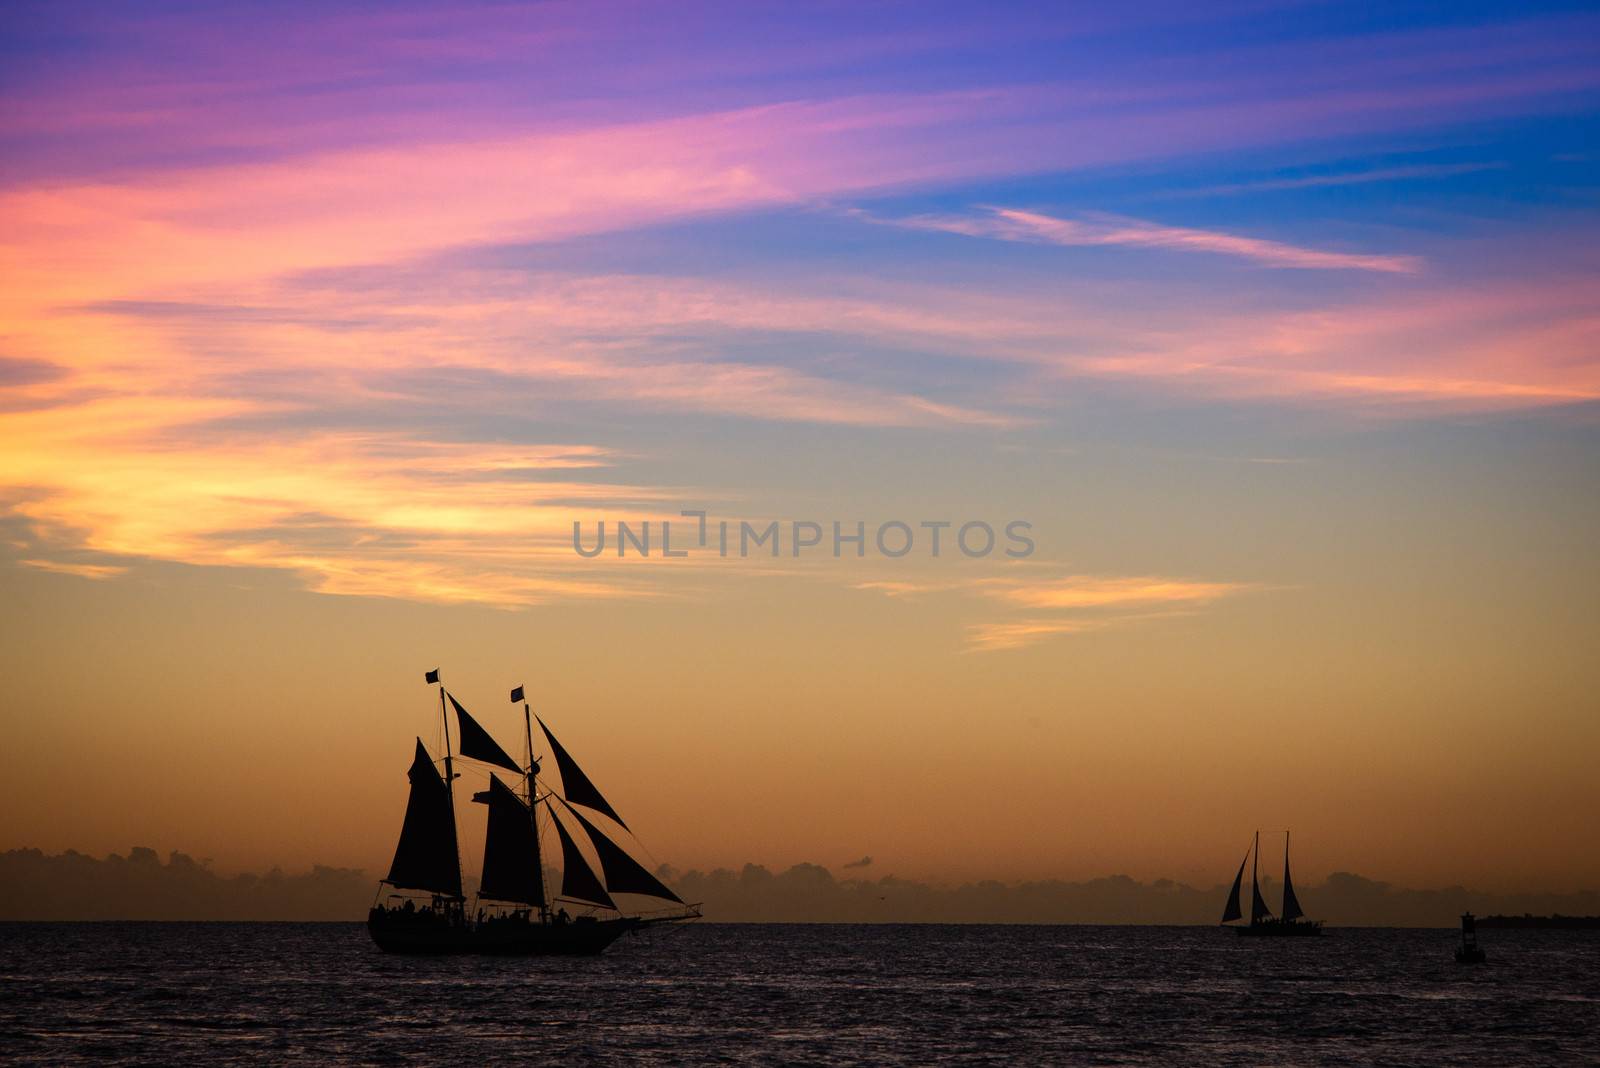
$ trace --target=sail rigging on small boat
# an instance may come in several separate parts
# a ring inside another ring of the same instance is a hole
[[[1243,875],[1250,858],[1251,852],[1247,847],[1247,853],[1242,859],[1226,901],[1224,913],[1220,922],[1224,924],[1242,918],[1241,902],[1242,880]]]
[[[1258,879],[1259,849],[1259,830],[1256,834],[1254,850],[1254,859],[1252,865],[1252,892],[1251,923],[1255,924],[1271,918],[1271,913],[1261,892]]]
[[[369,915],[369,930],[382,949],[400,952],[597,953],[621,934],[649,925],[699,918],[699,905],[688,905],[574,804],[604,815],[631,836],[631,831],[541,719],[540,724],[561,775],[561,791],[541,782],[532,742],[531,711],[519,686],[511,694],[523,704],[527,762],[517,762],[440,682],[440,706],[444,732],[443,775],[419,738],[409,774],[411,789],[400,839],[388,877],[379,884],[392,890],[387,904],[375,904]],[[454,710],[461,757],[520,775],[522,795],[489,769],[487,789],[473,793],[472,800],[487,807],[483,863],[474,917],[467,914],[456,831],[453,780],[458,778],[451,749],[450,711]],[[580,907],[576,919],[546,897],[540,839],[540,807],[556,830],[562,853],[561,888],[555,899]],[[612,894],[650,896],[677,907],[629,914]],[[579,843],[586,838],[600,864],[598,875]],[[419,909],[406,892],[432,895]],[[437,671],[428,673],[427,682],[439,683]]]
[[[1295,894],[1289,864],[1289,833],[1285,831],[1285,844],[1282,917],[1285,921],[1291,921],[1299,919],[1305,915]]]
[[[1252,877],[1250,918],[1248,924],[1235,928],[1240,934],[1259,935],[1315,935],[1321,933],[1322,922],[1303,919],[1305,913],[1294,891],[1289,865],[1287,831],[1285,837],[1283,900],[1281,915],[1274,917],[1262,893],[1258,879],[1260,834],[1258,830],[1239,868],[1226,899],[1221,924],[1227,924],[1244,918],[1242,907],[1242,882],[1245,865],[1250,864]]]

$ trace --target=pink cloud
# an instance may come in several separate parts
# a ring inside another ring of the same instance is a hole
[[[1565,273],[1541,283],[1463,283],[1332,305],[1309,311],[1249,312],[1214,309],[1207,315],[1150,328],[1143,339],[1129,336],[1119,350],[1064,359],[1057,373],[1068,378],[1084,374],[1208,388],[1219,395],[1368,401],[1420,410],[1497,409],[1586,402],[1600,399],[1600,318],[1592,313],[1600,294],[1600,279]]]
[[[1318,250],[1259,238],[1103,216],[1071,220],[1016,209],[993,207],[973,216],[916,216],[892,221],[895,225],[1008,241],[1051,244],[1070,247],[1116,246],[1228,255],[1272,267],[1304,269],[1345,269],[1408,274],[1420,271],[1421,261],[1414,256],[1353,254]]]

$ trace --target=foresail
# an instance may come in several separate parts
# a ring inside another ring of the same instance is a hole
[[[401,835],[386,881],[396,888],[427,891],[457,897],[461,897],[461,883],[455,824],[448,788],[419,738],[409,773],[411,787]]]
[[[480,800],[489,807],[482,876],[479,897],[542,906],[536,871],[537,857],[530,811],[525,803],[496,776],[491,773],[489,791],[474,796],[475,802]]]
[[[1220,922],[1227,923],[1242,918],[1241,900],[1242,884],[1242,877],[1249,858],[1248,849],[1246,856],[1242,861],[1227,897],[1224,913]]]
[[[550,805],[551,819],[557,831],[562,848],[563,860],[562,897],[598,904],[614,910],[615,904],[606,891],[557,815],[554,805]]]
[[[612,893],[630,893],[656,897],[682,904],[682,899],[575,809],[569,807],[568,811],[575,817],[589,836],[598,856],[604,876],[606,889]]]
[[[459,729],[459,751],[461,755],[506,769],[521,775],[524,769],[474,720],[453,695],[445,692],[456,713]]]
[[[561,745],[540,718],[541,728],[549,744],[562,780],[562,795],[567,801],[588,807],[606,815],[625,828],[628,827],[565,749]]]

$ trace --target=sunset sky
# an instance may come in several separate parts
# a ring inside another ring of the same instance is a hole
[[[1343,869],[1406,884],[1565,891],[1600,884],[1590,821],[1600,793],[1600,17],[1590,5],[1396,4],[1369,9],[1265,0],[1240,4],[986,5],[19,4],[0,15],[0,665],[6,672],[0,848],[184,850],[225,870],[388,865],[415,739],[439,736],[432,667],[482,722],[520,753],[517,683],[645,843],[641,858],[682,868],[875,859],[868,873],[950,881],[1129,874],[1209,885],[1229,880],[1253,831],[1293,830],[1301,882]],[[572,526],[668,520],[687,544],[696,508],[718,521],[782,522],[779,557],[582,558]],[[1031,556],[929,554],[921,521],[1031,523]],[[790,551],[791,522],[867,524],[867,555]],[[886,559],[869,542],[892,519],[917,529],[912,553]]]

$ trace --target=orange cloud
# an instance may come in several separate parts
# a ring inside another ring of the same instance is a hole
[[[401,436],[324,433],[183,449],[134,436],[131,448],[117,448],[88,429],[75,436],[57,433],[47,448],[0,452],[0,484],[32,490],[12,505],[49,547],[200,565],[273,568],[297,572],[312,590],[437,602],[472,602],[513,606],[564,596],[625,596],[649,592],[624,575],[573,574],[571,554],[554,534],[568,524],[573,500],[595,515],[610,515],[617,500],[651,501],[666,491],[622,485],[496,477],[504,471],[561,471],[602,465],[605,454],[587,446],[514,447],[415,441]],[[31,565],[104,578],[121,567],[35,559]]]
[[[1247,583],[1204,582],[1146,576],[1130,577],[1110,577],[1075,575],[1050,582],[990,587],[988,592],[993,596],[1024,607],[1038,609],[1066,609],[1099,608],[1160,603],[1202,603],[1250,589]]]
[[[54,573],[71,575],[93,580],[99,580],[113,577],[126,573],[127,568],[116,565],[103,565],[79,563],[42,559],[23,559],[18,562],[29,567]]]
[[[1214,601],[1261,588],[1252,583],[1205,581],[1147,576],[1070,575],[1057,578],[1007,576],[948,580],[871,580],[855,583],[853,588],[880,593],[891,598],[912,598],[937,594],[977,595],[1031,612],[1060,611],[1057,615],[983,621],[967,626],[967,651],[978,652],[1016,649],[1055,637],[1085,633],[1185,615]]]
[[[1120,624],[1121,620],[1104,618],[1100,619],[1028,619],[1015,621],[978,623],[968,627],[968,651],[984,652],[1017,649],[1049,638],[1104,629]]]

